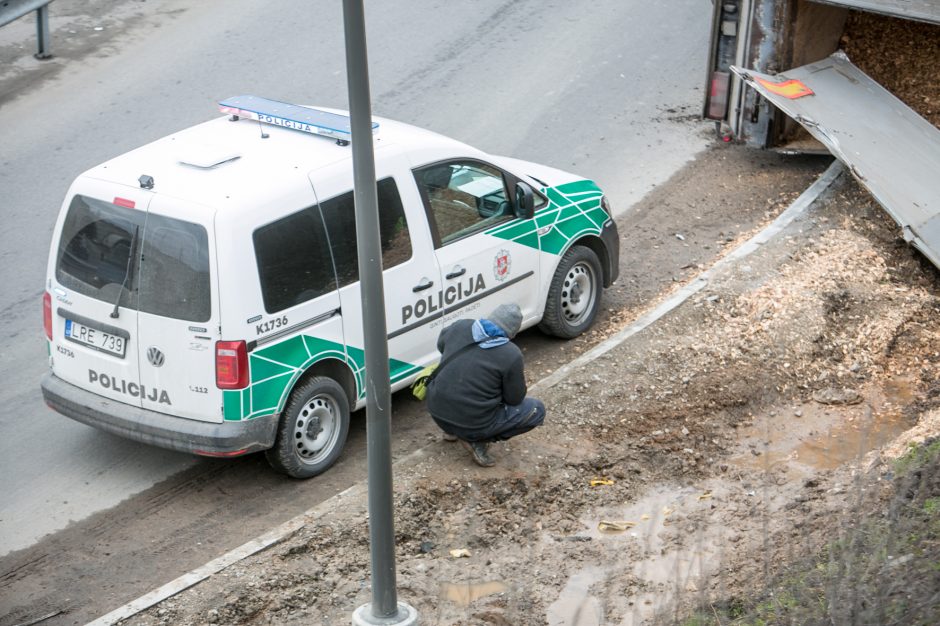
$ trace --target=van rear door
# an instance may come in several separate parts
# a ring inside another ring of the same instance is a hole
[[[54,373],[63,380],[108,398],[135,406],[141,406],[137,346],[137,307],[135,287],[135,274],[150,194],[138,188],[128,187],[81,177],[73,186],[68,196],[68,210],[63,212],[57,227],[56,254],[50,255],[49,282],[52,310],[51,362]]]
[[[220,337],[215,273],[210,270],[215,258],[214,237],[209,237],[214,212],[208,208],[157,194],[152,199],[141,238],[141,253],[138,286],[137,355],[139,364],[142,406],[147,409],[193,419],[222,422],[222,395],[215,383],[215,343]]]
[[[735,67],[731,68],[766,98],[802,125],[836,157],[844,163],[902,228],[905,238],[924,253],[934,264],[940,267],[940,155],[940,131],[852,64],[844,53],[838,52],[825,59],[773,76]]]

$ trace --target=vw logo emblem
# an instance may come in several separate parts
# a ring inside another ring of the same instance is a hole
[[[164,364],[165,360],[165,355],[157,348],[151,345],[148,349],[146,354],[147,358],[151,365],[155,367],[160,367]]]

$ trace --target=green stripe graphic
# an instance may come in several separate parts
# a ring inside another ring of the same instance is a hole
[[[512,221],[489,230],[486,234],[556,255],[560,254],[572,240],[587,234],[600,235],[602,224],[609,218],[601,206],[602,190],[591,180],[580,180],[553,187],[544,188],[540,190],[550,201],[546,207],[537,211],[534,219],[521,222]],[[540,236],[536,232],[544,228],[550,228],[548,232]]]
[[[226,421],[240,421],[280,412],[286,403],[289,392],[304,372],[317,362],[331,358],[345,363],[353,374],[359,399],[365,397],[364,372],[364,351],[359,348],[349,348],[344,352],[342,344],[307,335],[299,335],[249,354],[249,363],[251,382],[247,389],[223,391],[223,414]],[[389,359],[390,379],[392,384],[404,379],[421,370],[419,366],[395,359]]]

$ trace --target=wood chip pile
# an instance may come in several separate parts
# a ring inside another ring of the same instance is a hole
[[[755,393],[796,394],[807,398],[820,388],[856,389],[875,379],[912,376],[929,385],[940,378],[940,332],[935,321],[940,305],[929,269],[905,243],[897,241],[895,226],[864,190],[852,182],[831,201],[842,208],[820,218],[820,231],[812,237],[786,237],[787,259],[772,276],[761,278],[754,261],[745,262],[734,272],[741,284],[731,288],[717,283],[691,299],[691,309],[698,312],[693,332],[686,332],[692,320],[665,322],[647,332],[655,356],[639,356],[621,377],[635,381],[635,388],[624,404],[648,415],[652,405],[660,412],[678,411],[685,415],[709,416],[715,409],[751,402]]]
[[[935,126],[940,127],[940,26],[868,13],[851,11],[840,44],[853,63]]]
[[[779,378],[812,387],[849,377],[856,371],[884,368],[883,355],[907,320],[934,300],[924,288],[900,284],[891,279],[885,260],[866,238],[858,233],[840,229],[826,232],[813,243],[793,254],[793,260],[781,268],[778,278],[753,291],[740,295],[728,307],[714,307],[713,312],[720,320],[711,330],[712,335],[705,344],[708,351],[725,362],[735,362],[749,354],[764,354],[770,358],[765,365],[777,369]]]

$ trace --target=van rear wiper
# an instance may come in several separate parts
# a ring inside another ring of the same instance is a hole
[[[135,255],[139,232],[139,226],[135,226],[135,230],[130,245],[129,255],[125,273],[117,299],[114,305],[114,308],[110,315],[111,318],[119,318],[119,306],[122,294],[126,287]]]

